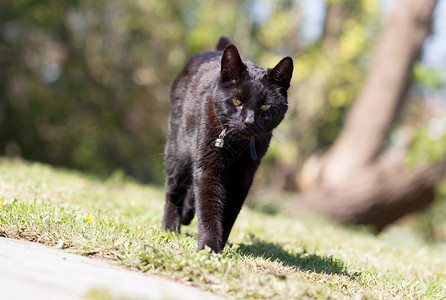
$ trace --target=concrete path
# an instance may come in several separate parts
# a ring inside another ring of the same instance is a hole
[[[41,245],[36,243],[0,238],[0,300],[31,299],[43,299],[47,300],[56,299],[145,299],[210,299],[224,299],[207,292],[158,277],[135,272],[114,266],[102,261],[68,253]],[[102,297],[92,296],[94,291],[103,293]]]

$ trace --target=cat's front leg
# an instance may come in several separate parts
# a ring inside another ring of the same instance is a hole
[[[224,231],[223,226],[224,200],[226,196],[226,191],[221,183],[221,182],[218,172],[212,168],[197,168],[194,173],[194,182],[196,209],[198,224],[198,250],[202,250],[207,246],[211,248],[214,252],[220,253],[224,247],[223,236]]]

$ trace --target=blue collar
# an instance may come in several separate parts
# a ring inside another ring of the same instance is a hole
[[[257,161],[258,156],[257,155],[255,147],[255,137],[252,137],[249,144],[249,150],[251,158],[255,161]],[[215,147],[222,148],[223,148],[224,144],[224,140],[226,133],[226,129],[223,129],[219,136],[215,141]]]
[[[252,137],[250,141],[249,149],[251,157],[254,161],[257,161],[257,155],[255,147],[255,137]]]

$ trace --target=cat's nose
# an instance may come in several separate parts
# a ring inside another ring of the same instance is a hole
[[[248,110],[246,114],[246,116],[244,122],[247,125],[253,125],[255,123],[254,112],[253,110]]]

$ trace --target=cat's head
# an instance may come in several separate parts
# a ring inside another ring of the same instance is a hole
[[[265,70],[246,60],[246,64],[242,61],[236,47],[231,44],[226,47],[222,53],[220,76],[218,84],[215,89],[213,95],[213,106],[215,114],[222,125],[227,131],[233,133],[243,138],[250,138],[254,136],[262,136],[271,132],[283,119],[288,107],[287,98],[287,91],[290,85],[293,69],[293,60],[289,57],[283,58],[274,68]]]

